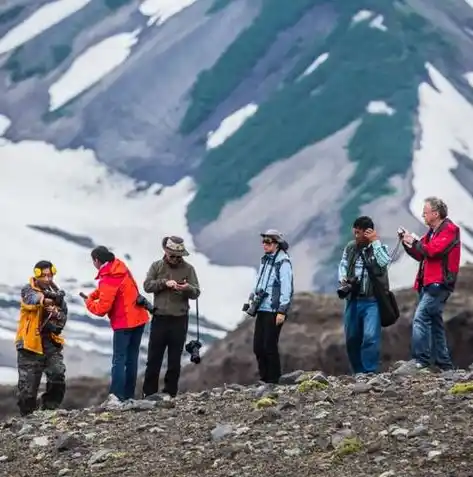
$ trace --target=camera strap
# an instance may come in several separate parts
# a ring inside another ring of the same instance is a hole
[[[199,315],[199,308],[198,299],[196,299],[196,321],[197,341],[200,341],[200,332]]]
[[[271,276],[272,271],[275,265],[276,259],[279,253],[280,249],[278,249],[278,250],[273,257],[269,266],[269,270],[268,275],[265,286],[264,285],[263,291],[266,292],[269,285],[269,283]],[[260,284],[264,276],[269,262],[267,261],[266,260],[263,266],[255,288],[255,292],[257,292]]]

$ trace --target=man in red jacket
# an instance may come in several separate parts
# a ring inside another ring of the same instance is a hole
[[[85,299],[87,310],[96,315],[101,316],[108,315],[113,332],[113,351],[110,393],[121,401],[134,398],[137,376],[138,361],[141,341],[145,325],[149,319],[148,312],[135,303],[140,292],[130,271],[125,264],[104,246],[99,246],[91,252],[93,263],[98,270],[97,278],[99,281],[98,288]]]
[[[405,367],[414,370],[425,368],[432,364],[443,370],[449,370],[453,368],[452,362],[447,344],[442,314],[446,303],[455,286],[460,264],[461,245],[459,227],[448,218],[448,207],[440,198],[430,197],[425,200],[423,211],[423,218],[429,229],[427,233],[419,239],[405,230],[400,234],[404,248],[409,255],[419,263],[419,268],[415,282],[415,288],[419,292],[420,300],[414,316],[412,330],[412,361]]]

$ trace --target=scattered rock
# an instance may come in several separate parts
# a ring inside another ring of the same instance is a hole
[[[372,390],[373,386],[368,383],[358,382],[353,385],[352,392],[354,394],[359,394],[366,393]]]
[[[211,432],[211,436],[212,440],[216,441],[220,440],[224,438],[233,432],[234,429],[232,425],[226,424],[218,424]]]
[[[89,467],[90,466],[94,466],[92,465],[103,462],[107,459],[112,452],[110,449],[101,449],[92,454],[88,462]]]
[[[161,474],[176,477],[188,477],[198,468],[210,477],[249,477],[269,475],[292,475],[295,467],[301,475],[321,474],[330,477],[354,477],[358,475],[394,477],[420,477],[469,476],[468,456],[473,442],[469,424],[473,410],[473,403],[470,393],[451,393],[452,386],[470,381],[449,381],[439,374],[425,373],[396,379],[389,371],[376,376],[364,375],[357,377],[317,377],[317,371],[298,375],[302,380],[297,384],[264,387],[267,395],[255,400],[255,386],[226,385],[203,396],[199,393],[182,393],[174,399],[133,400],[113,408],[41,413],[4,424],[0,433],[0,466],[2,475],[21,475],[20,467],[34,468],[36,475],[72,477],[80,474],[107,477],[127,474],[132,467],[135,477],[149,476],[149,469],[159,468]],[[397,390],[395,396],[380,392],[390,388]],[[442,400],[446,396],[453,400],[447,404]],[[163,407],[165,403],[173,405],[172,409]],[[426,393],[435,389],[436,394]]]
[[[297,383],[298,378],[300,378],[304,373],[304,371],[300,370],[296,370],[298,371],[293,371],[293,372],[282,375],[279,381],[279,384],[284,385],[293,385]]]
[[[49,445],[49,440],[48,436],[40,436],[38,437],[34,437],[31,442],[30,445],[30,447],[45,447]]]
[[[58,437],[58,439],[56,443],[56,449],[59,451],[64,451],[73,449],[79,446],[80,442],[78,438],[71,434],[66,434]]]

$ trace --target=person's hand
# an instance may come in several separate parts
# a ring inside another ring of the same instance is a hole
[[[415,239],[413,235],[411,233],[407,232],[404,235],[402,240],[404,244],[411,246],[412,246],[413,243]]]
[[[168,280],[166,283],[166,287],[173,289],[176,289],[178,285],[176,281],[174,280]]]
[[[365,238],[371,243],[376,240],[378,239],[376,231],[374,229],[368,228],[364,233]]]
[[[189,287],[189,285],[186,280],[182,280],[184,281],[181,283],[177,283],[176,288],[177,290],[182,291],[187,290]]]
[[[285,320],[285,315],[280,313],[279,312],[276,316],[276,325],[282,325]]]
[[[52,305],[49,305],[45,306],[45,310],[49,313],[53,314],[53,315],[57,313],[57,307],[51,304]]]

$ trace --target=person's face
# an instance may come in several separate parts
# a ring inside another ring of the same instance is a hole
[[[426,202],[424,205],[423,210],[422,216],[426,225],[429,226],[435,225],[439,218],[439,216],[438,212],[432,210],[432,208],[430,204]]]
[[[99,270],[101,266],[101,263],[96,259],[92,259],[93,264],[96,269]]]
[[[42,269],[42,273],[40,277],[36,278],[36,281],[40,288],[42,287],[45,288],[49,286],[53,281],[53,276],[52,272],[50,268]]]
[[[166,251],[165,253],[166,255],[167,260],[172,264],[178,264],[181,259],[181,257],[172,253]]]
[[[263,237],[262,241],[263,247],[265,254],[268,253],[274,253],[276,250],[278,245],[276,241],[270,237]]]
[[[353,233],[356,243],[361,244],[367,242],[367,240],[365,236],[365,230],[363,229],[357,228],[353,228]]]

